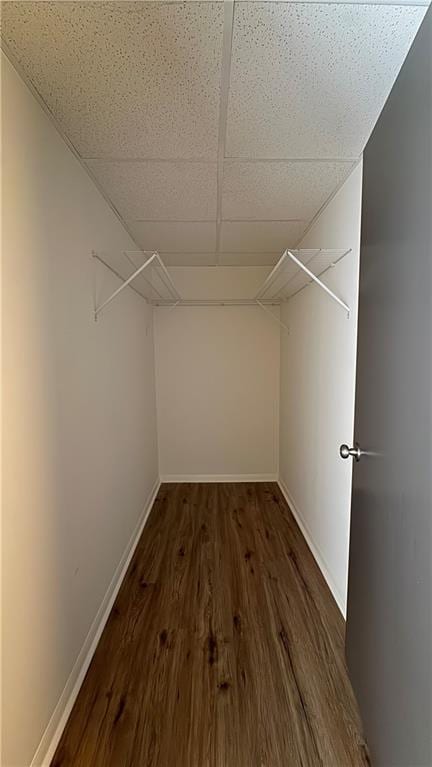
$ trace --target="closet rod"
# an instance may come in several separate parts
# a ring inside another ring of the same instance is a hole
[[[197,307],[220,306],[254,306],[258,305],[258,301],[254,299],[184,299],[179,301],[174,305],[164,301],[162,302],[156,299],[151,302],[153,306],[160,307],[175,308],[180,307]],[[280,300],[268,300],[262,303],[271,306],[280,306]]]

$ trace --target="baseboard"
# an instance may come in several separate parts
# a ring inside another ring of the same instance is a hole
[[[112,608],[114,602],[152,507],[160,486],[159,478],[155,483],[138,522],[119,563],[92,624],[62,693],[40,742],[32,761],[30,767],[49,767],[51,761],[83,681]]]
[[[212,475],[169,475],[161,475],[161,483],[217,483],[221,482],[225,483],[232,482],[278,482],[278,474],[242,474]]]
[[[346,612],[345,600],[334,582],[324,558],[318,548],[314,543],[311,535],[304,521],[297,505],[290,494],[282,479],[279,477],[278,483],[279,487],[287,502],[312,554],[318,565],[331,591],[339,609],[345,620]]]

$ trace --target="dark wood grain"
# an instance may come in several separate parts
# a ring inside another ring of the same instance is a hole
[[[163,484],[126,576],[52,763],[53,767],[291,767],[353,767],[369,764],[344,660],[344,622],[316,564],[276,484]]]

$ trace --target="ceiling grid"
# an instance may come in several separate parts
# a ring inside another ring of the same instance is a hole
[[[7,53],[142,250],[158,249],[167,265],[274,265],[285,248],[295,247],[318,214],[338,190],[357,163],[427,9],[428,2],[358,2],[334,0],[191,0],[184,2],[134,0],[73,2],[6,2],[2,8],[2,37]]]
[[[234,15],[234,0],[225,0],[224,5],[224,27],[222,47],[222,54],[220,98],[217,173],[217,198],[216,221],[216,265],[219,265],[222,221],[222,202],[226,137],[230,79],[231,73],[232,39],[233,35]]]

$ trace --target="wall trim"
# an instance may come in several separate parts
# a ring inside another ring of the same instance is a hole
[[[161,484],[158,477],[149,495],[146,503],[122,556],[86,637],[67,681],[33,758],[30,767],[49,767],[54,754],[80,689],[119,590],[153,505]]]
[[[275,472],[271,474],[219,474],[185,475],[173,475],[169,474],[161,476],[161,483],[215,483],[222,482],[226,483],[233,482],[278,482],[278,476]]]
[[[313,540],[311,534],[304,521],[301,513],[297,505],[293,499],[287,487],[280,476],[278,482],[279,487],[303,535],[310,550],[322,573],[332,593],[338,607],[344,619],[346,618],[346,609],[345,600],[336,585],[324,558]]]

